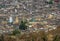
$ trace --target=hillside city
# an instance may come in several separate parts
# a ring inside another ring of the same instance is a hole
[[[58,36],[56,37],[60,36],[60,0],[0,0],[0,38],[1,36],[4,37],[0,39],[2,41],[53,41],[54,39],[53,40],[52,37],[54,38],[57,34]],[[60,38],[59,39],[55,38],[57,39],[54,41],[60,41],[60,40],[59,40]],[[45,37],[47,34],[48,40],[44,38],[47,38]],[[29,39],[31,40],[27,40],[28,38],[25,37],[32,37],[30,38]],[[10,39],[9,37],[10,40],[7,39],[9,35]],[[12,38],[10,37],[14,37],[14,39]],[[15,33],[12,35],[10,34]],[[21,36],[20,37],[19,39],[19,37],[17,36]],[[39,37],[40,34],[41,37]],[[20,39],[22,37],[24,38]],[[17,33],[20,32],[19,34]],[[35,38],[34,35],[36,36]],[[40,38],[43,37],[42,39]],[[13,40],[16,39],[18,40]],[[16,33],[17,35],[15,35]],[[48,36],[49,34],[50,36]],[[17,39],[16,37],[17,37],[18,37]],[[33,36],[34,38],[32,38]],[[51,37],[50,39],[49,37],[50,37]],[[34,39],[36,38],[36,40]]]

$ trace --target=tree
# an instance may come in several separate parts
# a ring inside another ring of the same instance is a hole
[[[27,29],[27,24],[26,26],[27,21],[26,20],[24,21],[22,20],[19,26],[20,31],[21,30],[23,30]]]
[[[4,41],[4,35],[2,33],[1,38],[0,40],[3,41]]]
[[[14,35],[20,34],[20,31],[18,30],[14,30],[13,32],[13,36]]]
[[[49,3],[49,4],[53,4],[53,0],[50,0]]]
[[[53,4],[53,0],[49,0],[47,1],[44,2],[48,4]]]
[[[55,38],[54,36],[53,41],[60,41],[60,36],[59,35],[55,35]]]

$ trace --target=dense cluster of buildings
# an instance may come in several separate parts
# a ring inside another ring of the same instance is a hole
[[[19,24],[20,20],[24,19],[24,18],[27,19],[29,21],[29,24],[30,24],[29,27],[32,27],[33,29],[38,28],[39,30],[44,28],[48,28],[49,27],[49,28],[52,28],[58,26],[60,24],[60,1],[59,0],[54,0],[50,2],[53,2],[53,3],[48,3],[50,0],[0,0],[0,28],[1,30],[0,30],[0,33],[2,30],[3,32],[6,31],[7,29],[10,29],[10,32],[15,25],[17,24]],[[13,25],[10,24],[9,21],[11,22],[13,22]],[[9,20],[9,19],[11,19]],[[39,29],[39,28],[41,28]],[[31,21],[30,21],[31,20]],[[11,28],[11,29],[10,28]],[[31,29],[31,28],[30,28]]]

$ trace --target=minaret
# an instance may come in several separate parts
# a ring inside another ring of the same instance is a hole
[[[19,22],[19,20],[17,16],[16,17],[15,23],[18,24]]]
[[[19,19],[16,15],[15,22],[14,20],[13,24],[19,24]]]
[[[13,19],[11,15],[9,18],[9,22],[12,23],[13,21]]]

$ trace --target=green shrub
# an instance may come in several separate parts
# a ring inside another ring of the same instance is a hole
[[[20,34],[20,31],[18,30],[14,30],[13,32],[13,36],[14,35]]]

